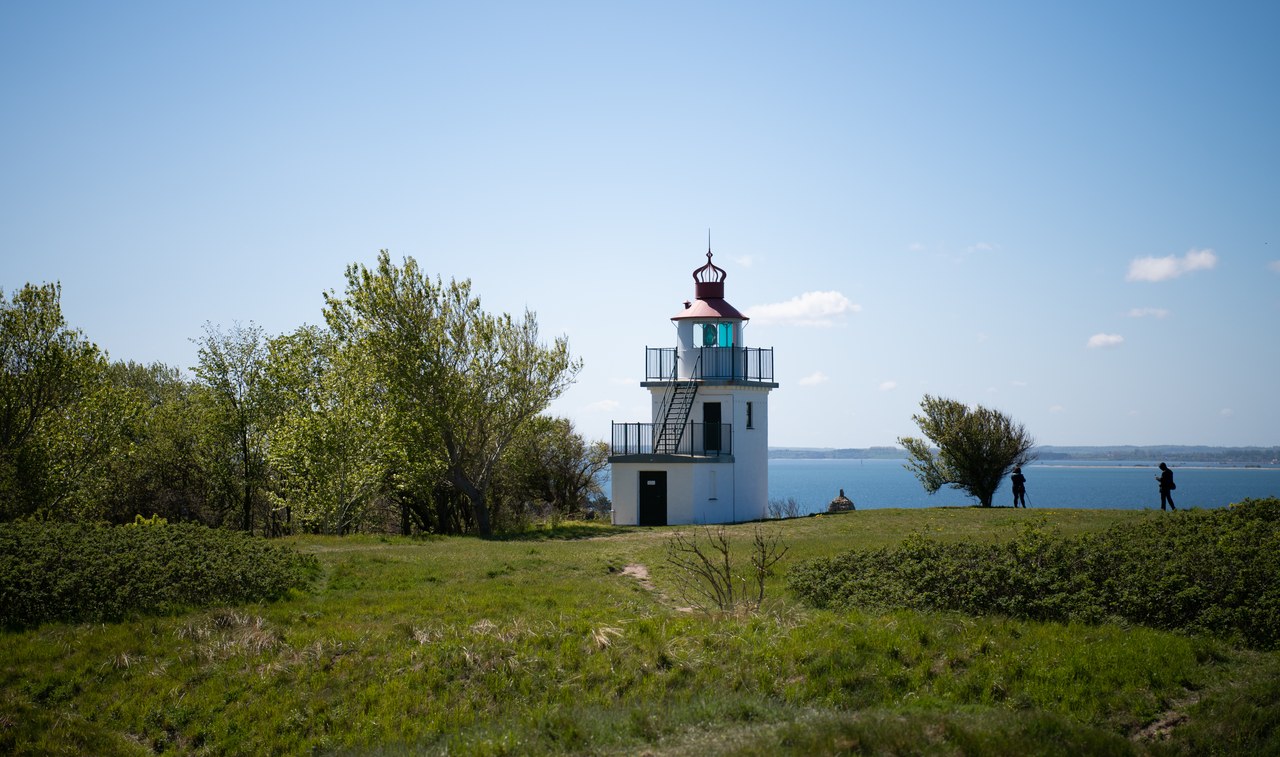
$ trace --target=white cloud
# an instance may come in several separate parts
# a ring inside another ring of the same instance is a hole
[[[893,380],[884,380],[879,385],[879,390],[883,392],[891,391],[897,387],[897,382]]]
[[[1268,267],[1272,272],[1280,273],[1280,260],[1276,260],[1268,263]]]
[[[757,323],[781,323],[800,326],[814,326],[827,327],[833,325],[835,318],[861,310],[861,306],[850,301],[842,294],[836,291],[815,291],[804,293],[785,302],[754,306],[747,309],[746,315]]]
[[[926,246],[922,243],[918,242],[915,242],[908,245],[908,251],[915,252],[922,252],[926,250]]]
[[[755,260],[754,256],[748,255],[746,256],[736,257],[732,258],[733,262],[745,268],[749,268],[753,266]]]
[[[1029,386],[1027,381],[1021,380],[1011,380],[1010,385],[1016,387],[1020,388]]]
[[[1158,318],[1164,318],[1169,315],[1169,311],[1163,308],[1147,307],[1142,308],[1132,308],[1127,315],[1133,318],[1151,317]]]
[[[819,371],[800,379],[798,383],[803,386],[811,386],[820,384],[829,381],[829,377],[824,373]]]
[[[1099,333],[1090,337],[1087,343],[1087,348],[1096,348],[1113,347],[1123,343],[1124,339],[1122,335],[1114,334]]]
[[[993,245],[985,242],[979,242],[966,248],[966,253],[988,252],[993,251],[997,248]]]
[[[1191,249],[1180,258],[1176,256],[1156,257],[1151,256],[1133,259],[1130,264],[1126,280],[1131,281],[1147,281],[1156,282],[1172,279],[1193,271],[1211,269],[1215,267],[1218,259],[1214,249]]]
[[[1061,413],[1065,411],[1065,407],[1059,404],[1056,404],[1049,407],[1049,413]]]
[[[605,412],[614,410],[619,407],[620,403],[615,400],[606,399],[591,403],[583,409],[588,412]]]
[[[1231,416],[1235,414],[1232,408],[1224,408],[1219,412],[1223,416]]]

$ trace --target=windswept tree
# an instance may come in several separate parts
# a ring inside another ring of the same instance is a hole
[[[570,356],[566,338],[558,338],[549,346],[539,342],[536,316],[527,309],[522,319],[485,313],[468,280],[444,282],[425,276],[411,256],[396,267],[383,249],[373,270],[357,264],[346,268],[346,295],[326,294],[325,318],[334,334],[372,366],[397,416],[393,424],[409,435],[419,453],[438,449],[448,481],[469,500],[476,529],[484,536],[493,533],[488,494],[498,461],[519,430],[568,388],[582,365]]]
[[[911,470],[931,495],[944,486],[959,489],[978,499],[983,507],[990,507],[1003,478],[1016,466],[1025,465],[1035,457],[1029,453],[1035,443],[1022,424],[1016,422],[1002,412],[980,406],[969,407],[955,400],[925,395],[921,403],[921,413],[911,416],[927,440],[904,436],[897,440],[909,453],[907,469]]]

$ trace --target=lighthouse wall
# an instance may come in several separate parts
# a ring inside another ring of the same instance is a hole
[[[755,518],[736,515],[736,480],[732,463],[703,459],[693,462],[673,461],[668,458],[661,461],[633,462],[615,462],[611,464],[611,496],[613,508],[613,524],[618,525],[637,525],[639,521],[639,490],[642,471],[661,471],[666,473],[666,525],[728,523]]]
[[[736,520],[742,521],[761,519],[767,517],[768,495],[768,388],[740,387],[733,392],[733,435],[735,506]],[[747,404],[751,404],[750,415],[751,427],[747,427],[748,413]]]
[[[667,521],[669,525],[743,522],[768,517],[768,387],[745,384],[700,386],[690,413],[690,421],[701,424],[706,403],[719,403],[721,408],[721,422],[731,426],[731,453],[722,458],[656,458],[646,461],[615,462],[611,464],[611,493],[614,523],[621,525],[635,525],[639,516],[639,471],[665,471],[667,475]],[[658,423],[664,388],[651,387],[653,422]]]

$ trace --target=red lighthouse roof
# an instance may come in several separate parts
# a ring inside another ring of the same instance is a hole
[[[685,309],[672,317],[672,321],[693,319],[708,320],[721,320],[728,319],[745,321],[750,319],[724,300],[724,281],[727,276],[726,272],[711,262],[712,252],[708,248],[706,264],[693,271],[693,277],[695,281],[695,301],[685,303]]]

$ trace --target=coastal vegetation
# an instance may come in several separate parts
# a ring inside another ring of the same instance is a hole
[[[1195,510],[1171,519],[1137,519],[1116,524],[1100,533],[1071,538],[1030,522],[1007,541],[994,544],[945,541],[916,532],[894,548],[852,551],[798,565],[789,574],[790,587],[799,597],[816,606],[898,609],[1004,616],[1067,623],[1121,622],[1168,630],[1219,635],[1253,648],[1280,648],[1280,499],[1244,500],[1226,509]]]
[[[583,438],[567,419],[544,416],[547,406],[571,384],[580,366],[562,337],[543,344],[533,312],[520,318],[486,312],[467,282],[427,277],[411,257],[396,265],[383,250],[375,267],[350,266],[345,291],[324,297],[324,327],[308,325],[273,337],[254,324],[208,325],[194,340],[198,357],[191,376],[172,366],[113,361],[81,331],[64,321],[58,284],[25,285],[8,296],[0,290],[0,522],[29,518],[54,521],[128,523],[140,515],[274,536],[295,533],[482,533],[517,531],[537,518],[581,517],[602,498],[598,475],[606,464],[607,447]]]
[[[883,603],[814,605],[789,592],[787,576],[798,566],[845,560],[849,552],[903,551],[924,538],[941,557],[956,544],[1025,545],[1030,531],[1092,544],[1115,528],[1153,534],[1184,520],[1210,528],[1206,514],[1103,510],[1012,510],[1004,507],[859,511],[724,528],[728,560],[748,570],[761,528],[776,536],[787,555],[764,580],[763,601],[729,611],[686,609],[680,600],[681,570],[665,559],[682,528],[631,528],[567,521],[493,540],[464,536],[295,535],[270,542],[309,556],[319,566],[311,581],[269,600],[246,600],[103,623],[49,623],[0,635],[0,752],[20,754],[264,753],[271,752],[530,754],[589,753],[713,754],[916,753],[981,754],[1262,754],[1280,750],[1280,654],[1235,634],[1197,628],[1170,630],[1119,617],[1037,619],[1011,611],[927,609]],[[1214,576],[1227,551],[1195,552],[1202,570]],[[1057,552],[1045,549],[1031,567],[1052,574]],[[1271,519],[1275,503],[1238,511],[1246,518]],[[1134,580],[1167,581],[1169,575],[1153,570]],[[931,569],[971,569],[943,560]]]
[[[315,558],[280,544],[252,538],[243,533],[188,524],[166,524],[160,519],[139,519],[133,524],[121,527],[91,524],[25,521],[0,525],[0,627],[11,629],[36,626],[49,622],[111,622],[142,614],[170,614],[199,608],[276,599],[303,586],[319,571]]]

